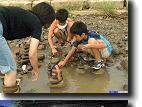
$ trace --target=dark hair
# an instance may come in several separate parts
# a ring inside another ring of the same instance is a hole
[[[75,21],[70,29],[70,31],[72,34],[76,34],[81,36],[83,32],[84,33],[87,35],[88,34],[87,30],[87,26],[82,22],[77,21],[76,23]]]
[[[56,19],[62,22],[65,22],[67,20],[68,16],[68,11],[65,9],[59,9],[58,11],[57,9],[56,15]]]
[[[32,13],[36,15],[39,19],[41,22],[42,26],[48,24],[46,23],[51,24],[55,19],[55,12],[52,6],[51,7],[48,3],[44,2],[42,2],[36,5],[32,8]]]

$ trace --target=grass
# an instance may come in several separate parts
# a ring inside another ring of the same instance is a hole
[[[92,3],[87,3],[89,4],[91,9],[104,11],[104,14],[108,16],[111,16],[115,15],[116,11],[116,9],[121,9],[123,8],[124,10],[123,6],[123,2],[96,2]],[[69,13],[69,17],[73,15],[72,12],[73,11],[78,11],[85,10],[84,6],[85,8],[84,2],[79,1],[77,2],[65,2],[59,3],[61,2],[57,3],[53,3],[51,4],[55,10],[55,11],[62,8],[67,9]],[[25,4],[20,3],[16,3],[14,4],[10,3],[6,6],[16,6],[26,9],[31,9],[31,3]],[[31,1],[33,0],[29,0],[27,1]],[[51,0],[47,1],[50,2],[50,1]]]
[[[120,6],[124,5],[120,3],[122,2],[100,2],[92,4],[92,8],[97,10],[101,10],[104,11],[105,15],[110,16],[111,16],[115,15],[116,11],[116,9],[118,9],[123,8]]]
[[[52,4],[52,5],[56,12],[59,8],[60,9],[64,8],[64,9],[68,10],[69,16],[72,16],[72,11],[82,10],[82,6],[83,2],[61,2],[63,3],[58,3]]]

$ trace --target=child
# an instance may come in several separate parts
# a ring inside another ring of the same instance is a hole
[[[96,60],[95,63],[92,68],[97,69],[99,69],[104,66],[104,64],[101,58],[101,54],[103,58],[107,58],[111,53],[112,51],[111,44],[101,35],[96,32],[92,31],[88,31],[86,25],[82,22],[75,22],[72,26],[70,30],[73,35],[75,36],[76,40],[74,43],[74,45],[71,50],[68,54],[64,60],[65,61],[61,61],[59,64],[60,67],[63,67],[71,56],[72,56],[75,51],[76,48],[83,51],[87,52],[92,53]]]
[[[52,35],[54,34],[57,39],[62,43],[60,44],[64,44],[65,41],[70,41],[72,37],[71,32],[70,34],[70,29],[73,23],[73,21],[69,18],[68,17],[68,11],[65,9],[60,9],[56,12],[55,16],[56,14],[56,19],[51,25],[48,35],[48,40],[49,44],[52,49],[53,56],[54,55],[58,54],[57,53],[57,51],[54,46],[52,40]]]

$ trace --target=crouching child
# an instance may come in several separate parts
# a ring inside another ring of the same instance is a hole
[[[82,22],[75,22],[72,26],[70,30],[71,34],[72,33],[76,40],[74,43],[74,44],[71,50],[67,55],[65,59],[58,64],[61,67],[63,67],[71,56],[73,55],[76,49],[79,49],[80,51],[87,52],[91,54],[95,57],[96,60],[93,66],[91,67],[94,69],[99,69],[105,66],[105,65],[102,59],[100,58],[105,58],[109,57],[112,51],[112,48],[110,42],[104,37],[98,33],[94,31],[87,30],[87,26]]]

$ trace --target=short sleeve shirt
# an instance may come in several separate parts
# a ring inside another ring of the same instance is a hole
[[[50,27],[49,31],[49,35],[52,35],[54,31],[57,27],[58,22],[56,20],[54,21],[53,22]],[[69,18],[68,17],[66,21],[71,22],[72,22],[74,21]]]
[[[96,32],[92,31],[91,32],[89,29],[88,34],[87,40],[83,40],[79,42],[77,41],[74,42],[74,47],[76,47],[80,44],[82,43],[85,44],[83,45],[88,44],[88,40],[91,38],[97,39],[101,39],[100,34]]]
[[[37,16],[30,12],[21,8],[17,7],[0,7],[0,20],[3,26],[3,35],[7,41],[8,40],[21,39],[21,38],[28,37],[30,36],[35,38],[39,40],[40,40],[40,38],[42,30],[42,26],[40,21],[37,17]]]

